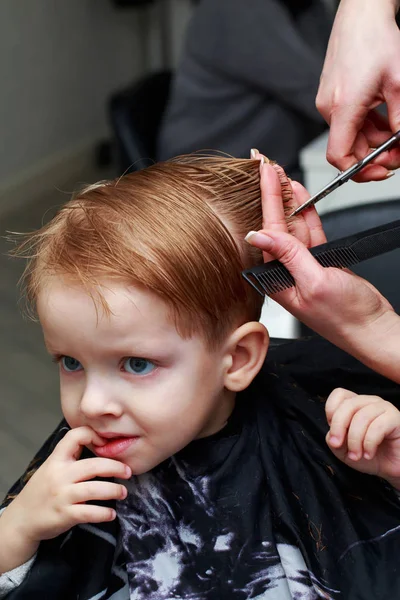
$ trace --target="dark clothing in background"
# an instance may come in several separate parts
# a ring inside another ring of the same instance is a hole
[[[223,151],[235,156],[248,158],[251,146],[256,148],[289,170],[297,165],[299,150],[324,130],[324,121],[315,108],[315,99],[334,12],[328,9],[324,0],[313,0],[297,3],[275,0],[202,0],[194,13],[189,25],[180,63],[177,70],[159,140],[159,159],[166,159],[182,153],[208,149]]]
[[[248,599],[269,600],[392,600],[400,597],[400,574],[398,552],[400,537],[400,503],[393,489],[381,479],[354,471],[335,458],[325,443],[327,427],[323,402],[334,387],[341,386],[356,392],[379,395],[400,406],[400,386],[376,374],[328,343],[317,338],[306,341],[296,341],[271,349],[263,369],[248,389],[238,395],[236,407],[226,427],[214,436],[197,440],[150,472],[130,479],[128,499],[117,503],[118,521],[92,525],[81,525],[52,540],[41,543],[38,555],[27,578],[6,597],[12,600],[95,600],[100,598],[114,600],[244,600]],[[58,431],[41,450],[33,466],[40,466],[63,433]],[[16,494],[24,484],[24,477],[11,492]]]

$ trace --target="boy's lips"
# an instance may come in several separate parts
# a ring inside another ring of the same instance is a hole
[[[96,454],[101,457],[109,458],[113,458],[121,454],[131,446],[131,444],[138,440],[140,436],[130,436],[121,434],[113,433],[99,433],[98,435],[104,439],[107,440],[105,444],[100,446],[94,444],[93,446]]]
[[[101,437],[105,439],[111,439],[127,437],[135,437],[130,435],[132,434],[126,434],[114,432],[102,432],[96,431],[97,434]]]

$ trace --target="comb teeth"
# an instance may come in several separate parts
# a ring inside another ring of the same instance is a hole
[[[243,272],[244,277],[260,295],[271,295],[289,288],[295,285],[294,279],[288,270],[282,265],[278,266],[274,266],[266,271],[256,273],[252,270],[248,270]]]
[[[324,267],[344,268],[357,264],[363,261],[396,249],[400,248],[400,219],[362,232],[309,249],[310,254]],[[262,295],[272,295],[296,285],[294,279],[287,269],[279,261],[275,260],[266,264],[242,271],[243,277],[249,282],[256,291]]]
[[[316,260],[324,267],[336,267],[343,268],[359,263],[359,258],[351,247],[343,247],[327,250],[315,255]]]
[[[282,264],[277,261],[273,261],[261,267],[247,270],[243,272],[243,276],[252,286],[256,291],[262,295],[271,295],[295,286],[295,280],[288,270]],[[332,267],[343,268],[359,263],[359,258],[351,247],[343,247],[339,248],[329,249],[321,252],[315,255],[315,259],[324,267]]]
[[[264,291],[268,295],[273,294],[284,290],[289,288],[295,285],[295,281],[289,271],[284,267],[281,269],[275,267],[266,273],[260,273],[257,277],[260,284]]]

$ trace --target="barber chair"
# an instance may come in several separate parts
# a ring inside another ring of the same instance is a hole
[[[153,163],[156,158],[156,145],[161,121],[167,104],[172,76],[171,71],[160,71],[152,73],[128,88],[114,94],[110,100],[109,109],[109,115],[116,142],[119,174],[127,173],[139,170]]]

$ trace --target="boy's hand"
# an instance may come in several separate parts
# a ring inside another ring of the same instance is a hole
[[[400,412],[394,405],[377,396],[359,395],[345,389],[338,388],[331,393],[326,403],[326,414],[330,429],[326,437],[327,444],[335,455],[339,459],[349,466],[361,472],[376,475],[385,479],[392,485],[400,490]]]
[[[68,432],[41,467],[36,471],[20,493],[11,503],[0,517],[0,536],[4,553],[0,548],[0,573],[8,571],[24,563],[35,553],[40,541],[53,538],[80,523],[96,523],[113,520],[116,515],[112,508],[86,503],[87,501],[121,499],[126,497],[127,491],[125,486],[107,481],[91,481],[96,477],[128,479],[131,475],[131,469],[120,461],[103,458],[93,458],[78,460],[84,447],[92,444],[103,445],[103,441],[90,427],[79,427]]]

